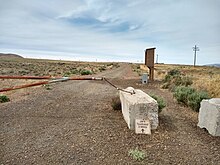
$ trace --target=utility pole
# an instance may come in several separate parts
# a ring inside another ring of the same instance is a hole
[[[193,46],[194,56],[194,68],[196,64],[196,52],[199,51],[199,47],[197,47],[196,44],[194,48]]]
[[[156,59],[156,64],[158,64],[158,53]]]

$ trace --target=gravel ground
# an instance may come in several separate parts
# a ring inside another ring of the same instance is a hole
[[[101,164],[172,164],[199,164],[215,165],[220,164],[220,137],[213,137],[204,130],[197,127],[197,114],[186,107],[177,104],[173,99],[172,95],[169,91],[160,89],[160,83],[156,82],[145,85],[140,84],[138,76],[132,72],[129,64],[121,64],[120,68],[115,69],[100,73],[98,76],[105,76],[111,78],[111,81],[124,88],[130,86],[141,89],[148,93],[155,94],[164,97],[167,103],[167,108],[159,115],[160,124],[157,130],[152,132],[152,135],[137,135],[132,131],[128,129],[121,112],[112,110],[111,105],[111,99],[119,94],[116,90],[104,82],[92,81],[72,81],[54,84],[52,86],[53,90],[46,90],[42,88],[34,88],[28,90],[28,94],[20,95],[18,99],[14,96],[11,102],[0,104],[0,160],[1,164],[12,164],[16,165],[23,164],[72,164],[76,165]],[[137,148],[145,153],[146,157],[143,161],[137,161],[128,155],[129,150]]]

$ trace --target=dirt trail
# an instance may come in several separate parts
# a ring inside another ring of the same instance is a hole
[[[109,85],[104,82],[90,81],[72,81],[55,84],[53,86],[53,90],[48,91],[40,89],[34,89],[36,93],[29,95],[18,101],[0,104],[0,139],[1,147],[0,160],[1,164],[86,164],[185,164],[218,164],[220,160],[220,148],[219,146],[220,138],[212,137],[205,131],[197,127],[196,114],[184,107],[177,105],[168,91],[161,90],[158,83],[154,83],[144,86],[139,84],[139,79],[136,74],[132,72],[129,64],[121,64],[121,67],[113,70],[101,73],[95,76],[104,76],[108,78],[113,78],[112,81],[122,87],[132,86],[136,88],[140,88],[148,93],[152,93],[160,95],[166,99],[168,106],[160,115],[160,126],[151,136],[143,135],[137,135],[128,129],[120,111],[113,111],[111,107],[111,98],[117,95],[117,91]],[[146,158],[141,162],[137,162],[128,156],[128,150],[138,148],[146,153]]]

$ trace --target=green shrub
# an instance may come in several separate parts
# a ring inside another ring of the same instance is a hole
[[[108,63],[107,66],[113,66],[115,64],[113,63]]]
[[[164,84],[160,87],[163,89],[168,89],[170,87],[170,83],[166,82],[167,83],[162,83]]]
[[[9,102],[10,100],[7,96],[3,95],[0,95],[0,103]]]
[[[121,102],[119,96],[112,98],[111,107],[112,105],[113,110],[121,110]]]
[[[193,82],[192,78],[187,76],[183,76],[181,80],[181,84],[180,85],[188,87],[186,86],[189,86],[193,84]]]
[[[45,84],[44,86],[46,90],[52,90],[52,88],[50,84]]]
[[[101,72],[106,70],[106,67],[105,66],[101,66],[99,69],[100,73]]]
[[[187,86],[185,87],[192,85],[193,83],[192,78],[187,76],[175,75],[176,76],[166,75],[164,80],[164,84],[162,86],[163,89],[173,89],[175,85],[176,86]]]
[[[162,109],[166,107],[166,103],[163,98],[153,95],[149,95],[156,100],[158,104],[158,111],[159,113],[163,110]]]
[[[178,86],[180,87],[176,87],[176,88],[173,95],[177,100],[179,102],[180,104],[180,102],[185,104],[186,106],[188,102],[188,96],[195,92],[195,89],[191,87]]]
[[[188,103],[189,107],[191,107],[194,111],[199,112],[200,106],[201,101],[204,99],[209,99],[208,93],[203,91],[199,91],[195,92],[188,96]]]
[[[71,69],[70,72],[72,74],[78,74],[80,72],[76,69]]]
[[[81,73],[81,75],[89,75],[93,73],[89,70],[82,70]]]
[[[140,151],[137,149],[133,150],[129,150],[129,156],[130,156],[134,159],[138,161],[140,161],[144,159],[145,157],[145,153],[141,151]]]
[[[200,102],[204,99],[208,99],[209,97],[207,92],[201,91],[197,91],[193,88],[192,87],[188,87],[180,86],[175,89],[174,96],[177,100],[180,104],[180,102],[183,103],[188,106],[193,110],[198,112],[200,107]]]
[[[167,74],[165,77],[164,82],[164,83],[169,82],[171,81],[172,77],[172,76]]]
[[[177,69],[173,69],[169,71],[168,74],[169,75],[171,76],[180,75],[181,72]]]
[[[70,72],[66,72],[63,74],[64,77],[68,77],[72,74]]]

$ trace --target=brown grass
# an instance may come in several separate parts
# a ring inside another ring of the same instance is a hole
[[[192,86],[199,90],[203,90],[208,92],[211,97],[215,97],[220,98],[220,68],[203,66],[198,66],[194,67],[189,65],[176,65],[160,64],[156,64],[155,67],[155,79],[158,80],[163,80],[168,71],[173,70],[171,69],[176,69],[180,70],[183,75],[187,76],[192,77],[193,81],[193,85]],[[147,67],[143,65],[140,65],[140,73],[146,72],[149,73],[149,71]]]

